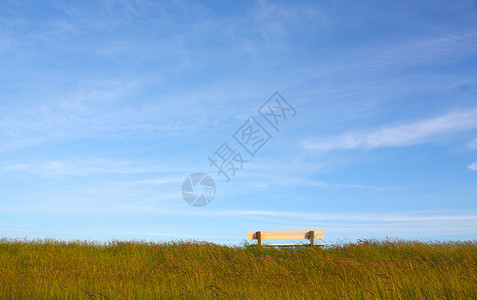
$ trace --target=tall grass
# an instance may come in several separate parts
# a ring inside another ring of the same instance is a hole
[[[404,299],[477,299],[477,242],[437,242],[429,243],[393,240],[379,241],[364,241],[320,248],[279,249],[269,248],[221,246],[206,242],[184,241],[163,243],[114,241],[107,243],[78,241],[70,242],[51,240],[16,240],[0,239],[0,297],[14,299],[39,298],[104,299],[170,298],[281,299],[331,299],[335,298],[352,299],[375,298]]]

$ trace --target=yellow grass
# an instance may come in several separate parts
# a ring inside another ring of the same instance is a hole
[[[412,241],[364,241],[320,248],[282,249],[249,247],[245,246],[227,247],[204,242],[176,242],[160,243],[138,242],[117,242],[103,243],[82,241],[68,242],[50,240],[24,241],[1,239],[0,244],[0,297],[9,299],[50,298],[75,299],[134,299],[143,298],[168,299],[172,298],[277,299],[376,299],[477,299],[477,241],[427,243]]]

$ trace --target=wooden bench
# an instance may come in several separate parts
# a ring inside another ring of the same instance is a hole
[[[315,243],[315,239],[324,239],[324,230],[300,230],[298,231],[247,231],[247,239],[256,239],[259,241],[256,245],[260,247],[265,246],[275,246],[279,247],[298,246],[325,246],[321,243],[319,244]],[[310,242],[310,244],[262,244],[262,240],[266,239],[270,239],[274,240],[283,239],[308,239]]]

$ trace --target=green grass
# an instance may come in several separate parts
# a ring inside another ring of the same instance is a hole
[[[48,298],[95,299],[180,298],[271,299],[361,299],[365,298],[404,299],[477,299],[477,241],[424,243],[415,241],[364,241],[318,248],[285,249],[246,247],[227,247],[204,242],[179,242],[159,243],[137,242],[112,242],[105,244],[84,241],[68,242],[49,240],[27,241],[0,239],[0,297],[12,299]]]

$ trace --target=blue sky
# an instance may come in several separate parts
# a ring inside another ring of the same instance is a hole
[[[159,240],[194,239],[236,244],[245,240],[247,230],[325,229],[326,242],[388,237],[431,240],[477,239],[477,3],[473,1],[241,1],[236,3],[213,1],[69,1],[1,1],[0,14],[0,236],[12,238],[42,238],[106,240],[116,239]],[[182,199],[181,184],[190,173],[205,172],[216,182],[216,196],[208,206],[192,207]],[[234,141],[233,135],[252,115],[273,137],[252,157]],[[209,158],[225,141],[248,160],[229,182],[209,164]],[[256,111],[277,90],[298,112],[281,123],[278,133]]]

